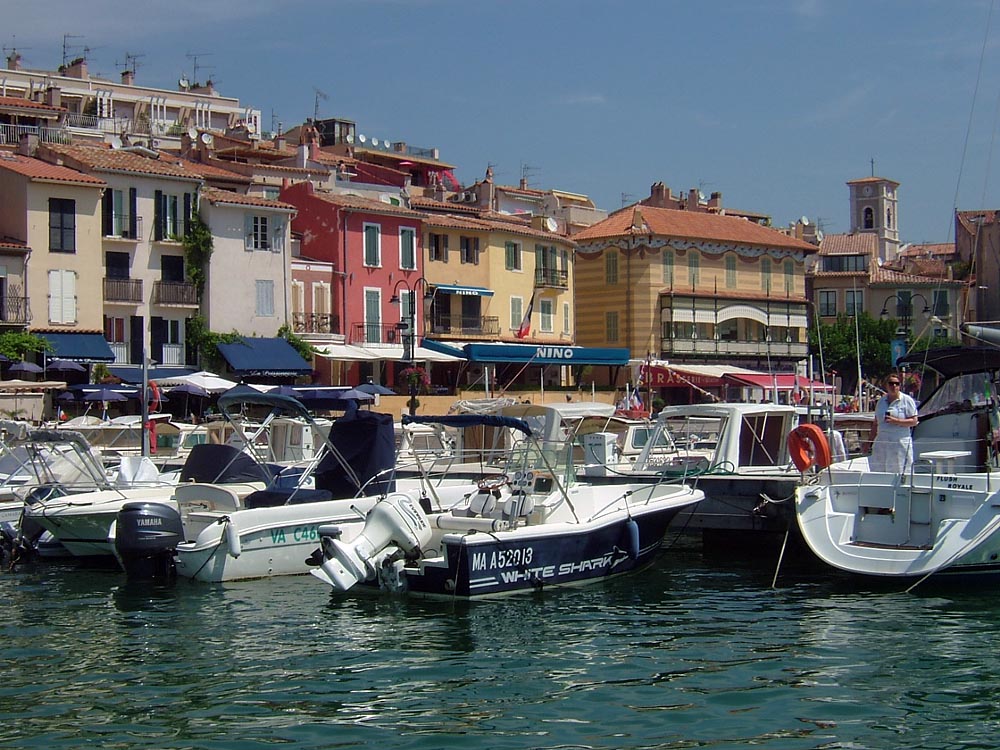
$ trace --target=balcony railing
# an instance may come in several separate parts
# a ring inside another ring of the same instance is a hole
[[[105,236],[114,238],[131,239],[136,240],[142,237],[142,216],[135,216],[135,232],[133,237],[131,217],[127,215],[117,215],[112,217],[111,234]]]
[[[545,268],[535,268],[535,287],[568,288],[568,271]]]
[[[808,344],[797,342],[731,341],[708,339],[695,339],[678,338],[674,339],[664,339],[660,342],[663,355],[697,354],[706,355],[760,357],[764,356],[805,358],[808,354]]]
[[[158,304],[192,305],[197,306],[199,303],[197,289],[193,283],[187,282],[154,281],[153,303]]]
[[[166,343],[162,345],[162,357],[161,364],[166,365],[181,365],[185,364],[185,348],[183,344],[168,344]]]
[[[104,280],[104,301],[109,302],[142,303],[143,284],[142,279],[118,278],[106,278]]]
[[[296,333],[340,333],[340,323],[339,316],[328,314],[293,312],[292,317],[293,328]]]
[[[38,137],[40,142],[67,144],[71,143],[72,137],[65,129],[40,126],[0,124],[0,145],[18,145],[23,135],[34,135]]]
[[[9,325],[26,325],[31,322],[29,299],[23,296],[8,296],[0,297],[0,324]]]
[[[495,316],[441,316],[434,320],[432,328],[434,334],[459,336],[472,338],[481,337],[495,338],[499,336],[500,330],[499,318]]]
[[[404,332],[396,324],[356,323],[352,325],[350,341],[348,343],[361,345],[384,344],[393,345],[402,344]]]
[[[129,344],[126,342],[108,342],[115,359],[113,364],[120,365],[126,365],[131,363],[129,349]]]

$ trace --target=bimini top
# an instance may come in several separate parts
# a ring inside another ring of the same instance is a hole
[[[901,367],[925,366],[948,378],[961,374],[1000,370],[1000,348],[989,346],[954,346],[931,349],[919,352],[912,352],[900,358],[897,364]]]
[[[489,426],[516,429],[529,436],[533,434],[530,426],[522,419],[491,414],[475,415],[477,414],[459,415],[425,416],[403,414],[402,419],[402,424],[438,424],[454,427]]]
[[[244,384],[240,384],[230,389],[219,396],[218,403],[220,410],[229,411],[230,407],[243,404],[259,405],[281,410],[294,415],[309,417],[309,412],[299,400],[291,396],[274,393],[264,393]]]

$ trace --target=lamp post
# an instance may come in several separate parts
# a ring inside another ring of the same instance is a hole
[[[913,299],[918,298],[924,302],[923,314],[928,315],[933,311],[926,297],[919,293],[909,293],[897,292],[886,300],[880,312],[880,317],[884,319],[888,314],[888,304],[894,297],[896,301],[896,318],[901,325],[897,330],[897,336],[893,343],[891,359],[891,363],[894,368],[899,359],[909,347],[910,327],[913,317]]]
[[[399,327],[406,326],[402,329],[403,335],[403,359],[412,367],[414,363],[416,344],[416,325],[417,321],[416,308],[416,291],[423,286],[424,298],[429,298],[428,283],[425,278],[420,276],[411,283],[404,279],[396,281],[389,304],[401,305],[400,289],[404,290],[408,296],[409,304],[406,316],[406,321],[401,321]],[[411,378],[408,383],[409,405],[411,415],[415,414],[418,385],[415,379]]]

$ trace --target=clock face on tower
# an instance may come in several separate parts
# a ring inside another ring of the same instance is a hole
[[[866,196],[870,196],[872,193],[872,187],[870,186],[865,186],[863,189],[863,194]]]

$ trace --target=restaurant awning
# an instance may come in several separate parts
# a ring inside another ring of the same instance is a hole
[[[558,364],[567,365],[626,365],[629,361],[629,350],[625,348],[603,348],[572,346],[553,344],[512,344],[468,343],[456,345],[424,339],[423,344],[426,348],[466,359],[471,362],[490,363]]]
[[[147,368],[148,379],[160,381],[192,374],[196,371],[191,367],[165,366],[157,366]],[[128,383],[141,384],[143,376],[141,365],[117,365],[108,368],[109,372],[123,381]]]
[[[371,361],[379,359],[378,355],[371,351],[362,347],[345,344],[325,344],[323,345],[314,345],[317,354],[328,359],[344,361]]]
[[[471,296],[492,297],[495,291],[487,288],[474,286],[438,284],[434,288],[439,292],[463,296]]]
[[[312,368],[285,339],[279,337],[271,338],[251,338],[245,337],[236,343],[221,343],[216,346],[235,375],[242,376],[292,377],[312,373]]]
[[[648,373],[648,382],[643,383],[652,387],[696,386],[701,387],[719,387],[725,385],[724,377],[727,371],[726,367],[714,365],[696,365],[658,364],[645,368]]]
[[[103,335],[99,333],[67,332],[54,333],[45,332],[36,334],[50,343],[53,349],[47,353],[49,357],[69,360],[83,363],[114,362],[115,356]]]
[[[791,390],[797,388],[804,391],[812,390],[817,391],[834,391],[834,386],[817,381],[811,381],[806,377],[790,373],[779,373],[775,374],[761,373],[726,373],[725,378],[735,385],[765,389]]]

